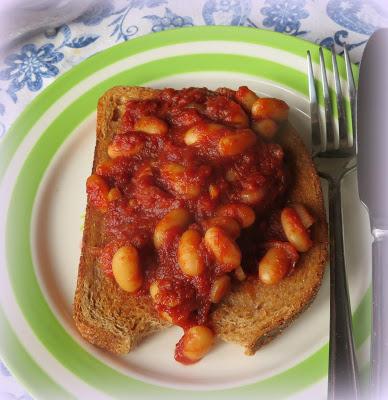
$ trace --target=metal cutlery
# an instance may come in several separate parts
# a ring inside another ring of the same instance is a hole
[[[336,100],[336,104],[332,104],[323,50],[319,48],[320,67],[324,105],[324,129],[321,129],[319,118],[319,107],[310,52],[307,53],[308,81],[310,101],[312,147],[312,154],[315,164],[320,176],[328,181],[329,187],[329,225],[330,247],[330,324],[328,400],[357,400],[359,396],[359,388],[358,369],[355,354],[352,330],[351,314],[344,256],[341,198],[341,181],[346,174],[355,168],[356,157],[355,123],[354,125],[356,90],[347,49],[345,49],[345,60],[347,76],[347,88],[351,106],[353,139],[348,134],[346,117],[340,77],[337,64],[337,57],[332,47],[331,54]],[[335,129],[333,117],[334,105],[338,115],[338,129]]]
[[[388,181],[387,177],[388,161],[388,77],[387,69],[388,57],[388,29],[380,29],[374,33],[367,43],[361,63],[359,87],[359,95],[357,101],[358,149],[358,183],[360,199],[368,209],[372,234],[374,239],[372,247],[372,287],[373,309],[371,345],[371,392],[373,400],[388,399]]]

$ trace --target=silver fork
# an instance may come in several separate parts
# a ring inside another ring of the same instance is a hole
[[[341,200],[341,181],[346,174],[355,168],[356,145],[355,108],[356,90],[347,48],[345,48],[345,59],[347,78],[347,88],[351,107],[353,140],[348,134],[345,109],[335,51],[331,49],[335,91],[337,103],[338,121],[338,130],[335,129],[332,113],[333,106],[331,102],[323,51],[320,47],[319,54],[325,116],[324,121],[325,129],[321,131],[319,121],[319,110],[310,52],[307,52],[308,70],[308,81],[310,97],[310,105],[312,136],[312,154],[315,164],[320,176],[329,182],[329,219],[330,251],[330,332],[329,353],[328,400],[357,400],[359,396],[359,385],[358,370],[353,341],[351,311],[345,266],[343,236]]]

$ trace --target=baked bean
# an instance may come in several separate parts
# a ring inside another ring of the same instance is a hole
[[[232,125],[237,128],[245,128],[249,126],[249,120],[248,116],[244,110],[239,103],[235,101],[228,95],[221,96],[216,96],[209,98],[206,102],[206,116],[214,120],[221,121],[225,124]]]
[[[180,194],[186,199],[193,199],[197,198],[200,194],[201,192],[201,188],[200,184],[191,182],[182,182],[181,184],[176,186],[175,190]]]
[[[205,326],[198,325],[192,327],[186,331],[178,345],[180,347],[183,357],[187,359],[191,363],[199,361],[202,358],[208,353],[212,346],[214,342],[214,335],[211,329]]]
[[[242,267],[240,265],[239,267],[235,269],[234,273],[236,278],[240,281],[244,281],[246,279],[246,275]]]
[[[168,127],[167,123],[163,120],[159,118],[152,116],[145,116],[140,118],[135,122],[134,126],[134,130],[137,131],[143,132],[150,135],[166,135],[168,131]]]
[[[222,125],[214,123],[204,123],[202,122],[195,125],[186,131],[184,135],[184,140],[185,144],[189,146],[191,145],[195,145],[199,144],[204,137],[209,136],[213,136],[214,134],[218,134],[226,128]]]
[[[191,219],[189,213],[186,209],[182,208],[178,208],[171,211],[162,218],[158,223],[155,228],[153,238],[154,244],[157,249],[161,247],[166,237],[168,231],[173,228],[178,228],[182,230],[189,225]]]
[[[217,199],[219,197],[220,193],[220,188],[213,184],[210,184],[209,187],[209,195],[212,200]]]
[[[144,145],[142,138],[121,134],[115,136],[112,143],[109,143],[107,151],[110,158],[113,159],[120,157],[131,157],[139,153],[143,149]]]
[[[291,265],[290,260],[286,251],[279,247],[271,247],[265,254],[258,264],[258,275],[260,280],[264,283],[270,285],[276,284],[282,280],[288,273],[290,269]]]
[[[259,188],[242,190],[240,193],[240,200],[244,203],[252,205],[258,204],[260,202],[265,198],[266,194],[266,190],[262,187],[257,187]]]
[[[229,124],[230,123],[233,125],[238,128],[248,128],[249,126],[249,120],[248,116],[245,112],[240,106],[236,104],[238,108],[238,111],[236,108],[235,112],[231,113]]]
[[[219,303],[225,295],[229,292],[231,285],[231,280],[229,276],[228,275],[224,275],[215,279],[215,280],[212,286],[210,294],[210,299],[212,303]]]
[[[121,193],[119,189],[115,187],[111,189],[108,194],[108,201],[111,202],[116,200],[120,198],[121,198]]]
[[[176,179],[181,176],[184,172],[185,170],[184,166],[181,165],[176,163],[170,162],[161,165],[160,170],[162,174],[171,179]]]
[[[93,174],[88,177],[86,184],[86,189],[88,196],[88,198],[92,206],[99,210],[101,212],[106,212],[108,207],[108,197],[109,189],[108,185],[105,180],[100,175]]]
[[[269,249],[273,247],[280,248],[282,248],[287,254],[289,258],[291,264],[291,268],[294,268],[300,257],[299,253],[298,252],[294,246],[289,242],[280,241],[274,240],[270,240],[272,241],[265,242],[263,245],[264,248]]]
[[[194,145],[200,142],[203,132],[203,130],[199,129],[198,126],[194,126],[189,129],[188,129],[184,135],[184,141],[186,145],[191,146],[189,145]]]
[[[290,206],[295,210],[302,222],[303,226],[307,229],[311,227],[314,224],[315,220],[314,218],[304,205],[303,205],[299,203],[295,203]]]
[[[119,248],[114,255],[112,261],[112,269],[113,275],[118,285],[124,290],[131,293],[137,291],[141,287],[143,280],[139,257],[137,249],[131,245],[127,245]]]
[[[163,177],[167,179],[170,183],[172,187],[177,193],[181,195],[187,199],[193,199],[199,196],[201,192],[201,187],[199,183],[193,182],[188,181],[185,177],[185,169],[182,165],[175,163],[170,162],[161,165],[160,171]]]
[[[160,167],[160,172],[163,178],[164,178],[173,184],[175,190],[175,186],[180,183],[179,182],[182,178],[185,170],[184,166],[181,165],[176,163],[170,162],[166,162],[168,163],[163,163]]]
[[[235,239],[240,236],[241,228],[239,224],[234,218],[226,216],[216,216],[205,221],[205,225],[208,227],[216,226],[224,230],[232,239]]]
[[[229,271],[233,270],[239,266],[241,262],[241,252],[239,248],[235,242],[229,237],[225,231],[218,227],[210,227],[206,232],[204,238],[205,244],[210,252],[213,254],[217,262],[226,266],[225,271]]]
[[[234,134],[230,134],[221,138],[218,144],[218,150],[221,156],[232,156],[240,154],[253,145],[256,141],[256,137],[254,133],[249,129],[244,129],[246,130],[241,130]]]
[[[238,221],[243,228],[247,227],[253,224],[255,220],[255,214],[252,208],[244,204],[240,203],[231,203],[226,205],[221,206],[216,212],[217,216],[228,216],[233,218]]]
[[[263,138],[268,140],[273,139],[277,132],[279,127],[277,123],[274,120],[270,119],[262,119],[264,120],[253,121],[251,125],[252,129]]]
[[[235,96],[237,100],[243,107],[247,112],[251,112],[252,107],[254,103],[258,98],[258,96],[251,90],[247,87],[246,86],[242,86],[240,87],[239,87],[235,94]]]
[[[178,298],[167,291],[162,292],[158,281],[155,281],[151,283],[149,290],[151,297],[155,303],[160,304],[162,304],[168,307],[175,307],[179,304],[179,300]]]
[[[162,311],[160,314],[161,317],[166,321],[170,323],[173,323],[173,320],[169,313],[165,311]]]
[[[278,99],[272,98],[258,98],[254,103],[252,107],[252,117],[256,120],[271,119],[277,122],[281,122],[287,120],[289,108],[286,102]]]
[[[237,172],[232,168],[231,168],[226,171],[225,178],[227,181],[232,183],[238,181],[239,177]]]
[[[149,290],[151,296],[154,301],[157,302],[157,297],[160,292],[159,286],[157,281],[155,281],[151,283]]]
[[[203,259],[199,251],[199,247],[202,241],[202,237],[200,233],[195,230],[189,229],[184,233],[180,239],[178,249],[178,262],[181,269],[184,274],[190,276],[197,276],[203,273],[205,268],[205,264]]]
[[[300,252],[306,252],[312,247],[313,243],[306,228],[304,227],[300,217],[294,209],[290,207],[287,207],[282,210],[281,215],[281,222],[283,229],[288,241]]]

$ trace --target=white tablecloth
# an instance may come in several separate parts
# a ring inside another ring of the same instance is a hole
[[[380,27],[388,26],[388,13],[385,0],[188,0],[110,0],[94,2],[86,12],[75,20],[55,28],[51,28],[34,35],[28,35],[10,46],[0,60],[0,141],[7,133],[7,129],[24,107],[49,84],[60,75],[91,55],[125,40],[130,40],[139,36],[169,29],[201,25],[226,25],[247,26],[272,30],[299,37],[326,46],[334,45],[337,52],[341,53],[346,42],[350,51],[352,62],[359,62],[366,42],[371,34]],[[29,400],[29,397],[0,361],[0,399]]]

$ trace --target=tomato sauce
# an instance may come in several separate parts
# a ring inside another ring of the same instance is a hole
[[[283,159],[283,149],[275,142],[262,139],[257,135],[253,143],[237,155],[220,155],[220,139],[250,129],[250,118],[235,98],[232,90],[223,90],[212,92],[204,88],[190,88],[180,90],[166,89],[159,92],[158,99],[143,101],[128,101],[125,112],[120,122],[119,132],[113,140],[114,149],[126,151],[137,146],[135,154],[128,157],[115,157],[97,166],[96,174],[104,179],[109,188],[117,188],[121,194],[120,198],[105,204],[101,199],[104,194],[95,186],[88,187],[89,201],[102,209],[104,246],[99,259],[101,267],[109,277],[112,273],[111,262],[114,253],[121,245],[132,244],[139,252],[144,278],[140,294],[148,293],[151,282],[158,281],[159,291],[156,296],[155,307],[161,314],[165,313],[173,323],[186,329],[194,325],[208,325],[211,306],[210,293],[213,281],[230,269],[217,261],[203,242],[198,250],[206,268],[201,275],[192,277],[183,274],[177,259],[177,251],[180,238],[185,229],[194,229],[204,236],[207,219],[214,217],[221,206],[232,203],[246,204],[254,210],[256,217],[255,224],[244,230],[236,241],[242,253],[242,266],[246,272],[255,272],[257,261],[262,252],[261,242],[271,239],[282,240],[284,234],[279,227],[277,210],[281,206],[288,183],[287,169]],[[191,223],[184,229],[176,228],[169,230],[161,247],[157,250],[152,242],[156,224],[169,212],[178,208],[186,208],[191,216]],[[135,131],[136,121],[145,116],[154,116],[168,123],[168,134],[158,135]],[[197,143],[188,145],[187,131],[194,127],[193,134],[200,138]]]

